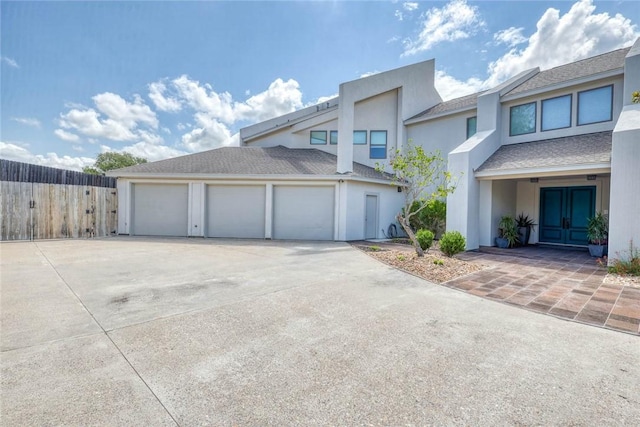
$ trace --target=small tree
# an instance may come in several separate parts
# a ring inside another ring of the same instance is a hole
[[[147,159],[140,157],[136,157],[127,152],[120,153],[116,152],[105,152],[99,154],[96,158],[96,160],[93,166],[83,168],[83,172],[85,173],[97,175],[103,175],[107,171],[135,165],[145,163],[147,163]]]
[[[444,199],[456,189],[452,174],[446,170],[446,165],[439,151],[426,153],[421,146],[413,145],[410,140],[404,152],[398,149],[391,152],[390,165],[393,170],[393,178],[391,184],[403,187],[404,199],[404,208],[395,217],[411,240],[418,256],[423,257],[424,253],[410,224],[410,219],[426,208],[431,201]],[[377,164],[376,169],[380,172],[384,172],[384,165]],[[419,207],[411,209],[413,204],[420,201]]]

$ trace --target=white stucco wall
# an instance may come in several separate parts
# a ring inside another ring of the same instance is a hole
[[[388,159],[370,159],[370,131],[387,131],[387,150],[397,147],[398,103],[398,90],[392,90],[355,103],[354,124],[354,130],[363,130],[367,131],[367,145],[353,145],[353,161],[373,167],[378,163],[388,164]]]
[[[444,157],[467,139],[466,134],[467,118],[476,116],[476,110],[466,111],[466,112],[412,124],[407,126],[407,141],[411,141],[415,145],[420,145],[428,152],[439,150]]]
[[[611,178],[609,249],[609,257],[628,256],[629,243],[632,239],[636,248],[640,248],[640,117],[640,104],[634,104],[625,106],[614,131],[613,138],[611,167],[612,171]]]
[[[370,184],[366,183],[350,181],[346,183],[346,206],[348,214],[346,224],[346,229],[345,240],[360,240],[365,238],[365,209],[366,195],[378,195],[378,215],[377,238],[385,238],[384,234],[391,223],[395,223],[399,232],[401,232],[399,224],[396,223],[395,217],[402,207],[404,199],[404,193],[398,193],[395,186],[380,184]]]

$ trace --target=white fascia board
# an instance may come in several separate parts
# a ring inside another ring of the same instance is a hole
[[[338,109],[337,108],[325,111],[325,114],[316,115],[297,122],[290,127],[292,132],[298,132],[338,119]]]
[[[239,174],[235,175],[229,174],[160,174],[138,173],[131,173],[124,176],[120,176],[117,178],[139,182],[144,181],[156,182],[160,180],[164,182],[172,181],[174,182],[199,180],[200,181],[218,181],[222,182],[237,181],[330,181],[337,181],[341,180],[348,181],[355,181],[391,185],[391,181],[357,176],[343,175],[245,175]]]
[[[273,127],[248,135],[243,135],[241,139],[244,142],[249,142],[260,137],[292,127],[297,124],[329,113],[335,112],[336,119],[337,117],[338,105],[334,105],[322,110],[313,112],[304,116],[275,123]],[[283,119],[287,117],[286,115],[279,118]],[[333,119],[328,119],[328,121]]]
[[[506,102],[519,99],[542,94],[575,86],[599,80],[623,75],[623,67],[601,73],[591,75],[576,79],[568,80],[559,83],[511,95],[507,95],[501,98],[501,102]]]
[[[558,166],[531,168],[508,169],[495,171],[495,170],[475,172],[474,174],[477,179],[482,180],[515,179],[524,178],[556,176],[569,176],[589,174],[611,173],[611,163],[600,163],[598,164],[591,164],[564,166]]]
[[[459,114],[466,112],[473,111],[477,109],[477,105],[478,104],[458,109],[443,112],[436,114],[423,116],[421,117],[410,119],[404,121],[404,125],[409,125],[422,122]]]

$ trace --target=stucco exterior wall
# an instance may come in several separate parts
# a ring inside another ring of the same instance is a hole
[[[353,145],[353,161],[373,167],[378,163],[388,164],[388,159],[370,159],[370,131],[387,131],[387,151],[396,147],[398,140],[397,136],[398,114],[398,90],[396,89],[355,103],[354,110],[354,130],[363,130],[367,131],[367,145]]]
[[[467,119],[476,116],[475,110],[425,121],[420,122],[407,126],[407,141],[411,141],[415,145],[420,145],[428,152],[439,150],[444,157],[467,139],[466,134]]]
[[[629,243],[632,239],[636,248],[640,248],[640,111],[640,104],[634,104],[625,106],[613,134],[611,169],[611,193],[609,222],[610,226],[609,235],[609,257],[628,256]]]
[[[348,213],[346,225],[346,231],[345,240],[360,240],[365,238],[365,209],[366,195],[374,195],[378,196],[378,215],[377,238],[385,238],[384,233],[386,233],[390,224],[395,223],[399,234],[401,230],[395,219],[396,215],[402,208],[404,200],[404,193],[398,193],[395,186],[380,184],[371,184],[349,181],[346,186],[346,208]]]

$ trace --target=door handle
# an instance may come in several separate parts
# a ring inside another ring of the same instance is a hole
[[[569,218],[563,217],[562,222],[562,228],[565,229],[569,229],[570,227],[570,223]]]

